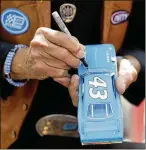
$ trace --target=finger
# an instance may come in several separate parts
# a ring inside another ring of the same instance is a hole
[[[118,77],[116,81],[116,87],[119,93],[122,94],[125,92],[126,88],[125,80],[123,78],[119,77]]]
[[[85,46],[84,45],[80,43],[80,48],[84,50],[85,50]],[[73,38],[78,42],[80,41],[74,36],[71,37]]]
[[[121,75],[120,73],[119,76],[116,81],[116,85],[117,89],[121,95],[122,94],[126,91],[125,90],[130,86],[130,84],[134,82],[134,80],[132,78],[131,74],[130,74],[126,72],[124,72],[126,73]]]
[[[39,55],[42,55],[42,58],[49,66],[60,69],[64,69],[69,70],[70,68],[70,66],[68,65],[66,65],[68,64],[56,58],[51,56],[52,55],[46,54],[48,55],[43,55],[42,53]]]
[[[80,41],[74,36],[71,37],[75,39],[73,40],[76,40],[78,42]]]
[[[46,41],[49,41],[45,38],[44,34],[42,34],[40,30],[36,30],[38,31],[36,32],[34,37],[30,44],[30,46],[34,46],[38,47],[41,46],[39,47],[43,46],[41,47],[47,47],[48,46],[48,42]]]
[[[80,63],[80,60],[74,56],[66,49],[62,47],[56,45],[46,40],[46,39],[43,34],[37,34],[34,38],[31,43],[31,46],[35,46],[36,48],[37,53],[39,53],[39,55],[42,55],[47,58],[48,57],[52,56],[53,57],[60,60],[61,61],[62,61],[69,66],[74,67],[72,68],[77,68]],[[41,48],[43,48],[43,52],[42,50]]]
[[[119,66],[119,73],[118,71],[119,75],[119,76],[123,76],[125,79],[126,80],[127,79],[128,80],[127,83],[129,81],[131,83],[135,81],[136,81],[137,77],[138,74],[136,70],[132,65],[133,64],[129,63],[131,62],[126,59],[122,59]]]
[[[72,52],[76,52],[79,48],[79,42],[72,37],[73,36],[68,35],[65,33],[59,31],[53,30],[49,28],[42,28],[42,32],[43,32],[47,40],[52,42],[53,43],[58,45],[59,46],[66,48]]]
[[[131,64],[128,60],[124,59],[123,59],[119,62],[117,63],[119,63],[118,68],[119,72],[118,73],[118,77],[116,81],[116,85],[117,89],[121,95],[122,94],[125,92],[125,91],[130,85],[132,83],[135,81],[136,81],[137,77],[137,72],[136,70]]]
[[[54,82],[55,81],[66,87],[70,87],[69,86],[71,79],[68,77],[63,77],[61,78],[54,78]]]
[[[74,55],[78,58],[83,58],[85,54],[84,51],[81,46],[79,42],[77,41],[79,40],[77,40],[71,36],[59,31],[53,30],[49,28],[40,28],[40,30],[44,35],[46,39],[52,43],[53,43],[59,46],[66,48],[68,50]]]
[[[80,44],[81,49],[84,51],[85,51],[85,46],[82,44]]]
[[[85,51],[85,46],[84,45],[80,43],[80,48],[78,49],[81,49],[83,51],[84,55],[84,56],[80,56],[79,58],[81,58],[85,56],[86,52]],[[73,36],[72,36],[75,40],[79,42],[77,38]]]
[[[60,47],[51,43],[50,44],[49,42],[47,47],[44,47],[44,55],[45,53],[47,57],[48,53],[50,55],[53,57],[62,61],[68,65],[74,68],[77,68],[79,66],[80,62],[80,60],[72,55],[68,50],[62,47]]]
[[[45,63],[47,62],[39,62],[41,63],[37,63],[37,65],[36,65],[34,70],[36,71],[34,73],[32,69],[32,74],[35,75],[36,80],[37,79],[41,79],[41,80],[46,78],[48,77],[57,78],[66,77],[70,77],[70,75],[69,75],[67,70],[55,68],[50,66],[47,64]]]
[[[69,93],[72,99],[72,102],[74,106],[77,106],[78,104],[78,92],[79,78],[77,75],[73,75],[71,79],[71,80],[68,90],[69,88]]]
[[[80,43],[80,48],[79,49],[81,50],[81,54],[80,55],[80,51],[77,55],[79,55],[78,58],[83,58],[84,57],[86,53],[85,50],[85,46],[84,45]],[[75,40],[79,42],[77,38],[73,36],[72,36]],[[76,55],[76,52],[75,55],[73,52],[73,55],[77,56]],[[83,53],[83,54],[82,55],[82,53]]]

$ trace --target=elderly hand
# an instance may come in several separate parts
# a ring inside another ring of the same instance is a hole
[[[69,76],[68,71],[71,67],[76,68],[77,68],[80,62],[79,58],[82,58],[84,55],[84,46],[80,44],[78,40],[77,39],[62,32],[56,31],[49,28],[42,27],[37,30],[32,41],[31,42],[29,47],[28,48],[24,48],[17,51],[13,61],[12,64],[11,77],[14,79],[38,79],[40,80],[45,79],[49,77],[56,78],[61,78],[63,79]]]
[[[127,56],[127,59],[123,58],[124,59],[119,59],[117,60],[118,64],[118,77],[116,81],[116,85],[117,89],[120,94],[123,94],[125,91],[129,86],[129,85],[135,81],[136,81],[138,75],[139,69],[140,71],[140,66],[139,62],[135,58],[131,56]],[[72,99],[73,105],[76,106],[77,106],[78,102],[78,89],[79,79],[78,75],[73,75],[70,82],[66,80],[61,80],[61,78],[58,82],[68,87],[70,95]],[[131,64],[133,63],[134,65]],[[130,60],[127,60],[128,59]]]

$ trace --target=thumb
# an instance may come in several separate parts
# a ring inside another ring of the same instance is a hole
[[[136,81],[137,77],[137,73],[138,74],[136,70],[132,65],[127,59],[122,59],[120,62],[118,68],[119,66],[118,71],[119,69],[118,76],[118,77],[116,81],[116,85],[117,89],[120,94],[123,94],[125,91],[130,85],[132,83],[135,81]]]

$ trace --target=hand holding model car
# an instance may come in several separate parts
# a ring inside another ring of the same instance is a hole
[[[130,61],[124,58],[117,58],[118,75],[118,76],[115,83],[117,89],[120,94],[123,94],[127,88],[128,88],[130,84],[136,81],[138,73],[137,71],[130,62]],[[69,87],[68,87],[70,94],[71,95],[74,106],[77,106],[78,102],[78,91],[79,79],[78,75],[73,75],[70,83]],[[60,83],[65,84],[65,81],[61,80],[59,80]]]
[[[73,75],[69,86],[70,95],[72,96],[73,103],[76,107],[78,102],[78,129],[77,126],[77,120],[71,116],[58,114],[59,115],[49,115],[40,119],[37,123],[36,126],[37,131],[41,136],[46,135],[50,135],[67,136],[76,137],[80,136],[81,143],[85,145],[88,144],[102,144],[122,142],[123,140],[123,117],[121,104],[120,95],[116,88],[115,83],[116,82],[117,87],[121,85],[120,82],[124,82],[118,78],[120,78],[124,77],[122,73],[127,73],[127,77],[131,77],[128,71],[132,71],[132,69],[136,76],[136,72],[133,67],[128,60],[120,58],[116,59],[115,51],[113,45],[109,44],[103,44],[99,45],[86,45],[86,55],[85,57],[89,67],[85,67],[83,63],[80,63],[78,70],[78,75]],[[117,64],[118,59],[118,65],[120,64],[121,75],[118,77]],[[60,78],[58,82],[61,83],[61,81],[68,82],[68,81]],[[44,122],[49,122],[49,126],[44,124]],[[121,87],[121,93],[124,92]],[[124,67],[125,63],[128,68]],[[61,122],[56,124],[57,121]],[[79,90],[77,89],[79,85]],[[135,79],[130,80],[134,81]]]
[[[36,32],[34,38],[31,42],[30,47],[25,49],[24,51],[18,51],[14,59],[12,67],[12,78],[17,79],[45,79],[51,77],[56,81],[65,86],[68,87],[70,95],[75,106],[79,103],[78,113],[79,131],[82,144],[92,143],[93,144],[104,142],[104,143],[117,141],[121,143],[123,136],[122,113],[119,94],[123,94],[126,89],[130,84],[136,80],[137,76],[137,71],[127,59],[118,59],[118,73],[117,70],[117,63],[113,46],[107,45],[96,46],[90,47],[86,46],[86,60],[88,64],[88,69],[80,62],[80,58],[84,58],[84,46],[76,39],[61,32],[46,28],[39,28]],[[74,75],[70,78],[68,71],[71,67],[75,68],[79,67],[79,75]],[[106,121],[101,122],[100,119],[106,119]],[[109,131],[106,127],[107,123],[109,126]],[[22,57],[20,56],[26,56],[21,59],[17,59]],[[96,125],[102,127],[102,128],[96,127]],[[106,132],[104,135],[101,131]],[[79,87],[79,94],[78,91],[78,85]],[[78,94],[79,96],[79,102],[78,101]],[[90,79],[88,84],[88,78]],[[115,85],[116,83],[117,91]],[[99,135],[99,130],[101,133]]]

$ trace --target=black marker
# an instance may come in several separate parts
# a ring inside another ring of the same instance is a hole
[[[52,15],[57,24],[61,30],[62,31],[67,34],[71,36],[70,32],[69,31],[64,23],[59,15],[57,11],[56,11],[52,13]],[[88,65],[86,61],[85,62],[85,58],[82,58],[80,59],[81,61],[84,65],[84,66],[88,68]]]
[[[86,58],[82,58],[80,59],[82,63],[83,63],[86,68],[88,68],[88,65],[85,59]]]

